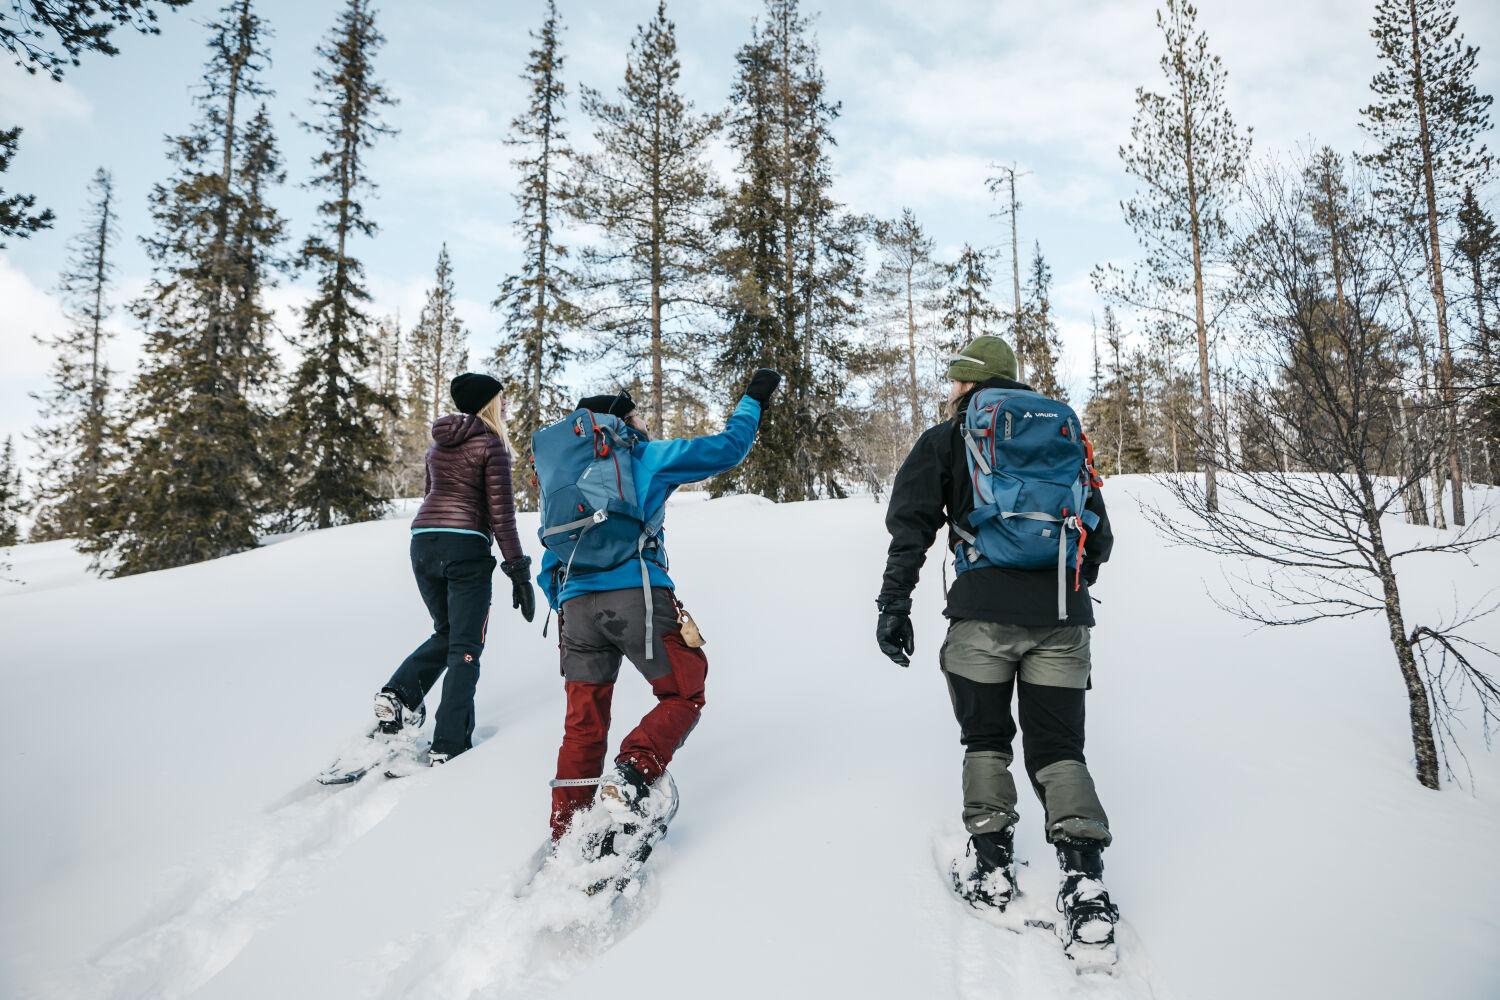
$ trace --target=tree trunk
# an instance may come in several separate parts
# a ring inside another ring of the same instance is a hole
[[[1019,276],[1017,201],[1015,191],[1015,170],[1013,166],[1008,172],[1011,233],[1012,245],[1013,311],[1013,333],[1015,353],[1017,364],[1017,381],[1024,381],[1024,360],[1022,348],[1021,309],[1021,300]]]
[[[1445,414],[1445,447],[1448,470],[1453,489],[1453,522],[1455,526],[1465,525],[1463,478],[1458,452],[1458,429],[1452,353],[1449,336],[1431,142],[1427,114],[1427,104],[1416,0],[1408,0],[1412,47],[1414,99],[1418,114],[1419,144],[1422,156],[1426,217],[1429,245],[1429,279],[1435,306],[1440,350],[1438,373]]]
[[[1436,790],[1440,787],[1439,759],[1433,732],[1430,699],[1405,628],[1397,580],[1384,542],[1379,515],[1374,501],[1373,490],[1367,479],[1360,483],[1365,507],[1361,514],[1370,533],[1370,545],[1383,591],[1390,638],[1408,694],[1410,731],[1414,751],[1417,781],[1425,787]]]
[[[1198,200],[1193,149],[1193,128],[1185,81],[1179,81],[1182,98],[1186,178],[1187,182],[1195,309],[1195,326],[1197,338],[1204,444],[1205,482],[1205,502],[1208,510],[1216,513],[1218,509],[1216,474],[1216,432],[1206,324]]]

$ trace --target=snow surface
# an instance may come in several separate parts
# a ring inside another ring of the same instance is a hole
[[[19,546],[6,558],[38,579],[0,598],[0,679],[6,694],[0,827],[0,997],[94,998],[709,997],[1487,998],[1500,997],[1500,758],[1467,733],[1474,784],[1429,793],[1413,780],[1403,691],[1381,620],[1253,632],[1212,605],[1223,567],[1196,551],[1161,549],[1135,498],[1161,495],[1149,480],[1121,477],[1107,487],[1119,543],[1100,584],[1088,755],[1116,833],[1105,878],[1125,917],[1118,977],[1076,976],[1048,932],[991,926],[952,897],[943,868],[961,845],[958,736],[935,660],[942,633],[941,578],[935,552],[917,596],[917,658],[906,671],[880,657],[871,635],[884,546],[883,507],[868,498],[778,506],[747,496],[676,504],[668,523],[675,579],[709,641],[708,709],[674,768],[682,809],[638,889],[622,899],[551,893],[530,880],[538,868],[563,702],[554,644],[497,597],[478,703],[480,745],[448,767],[327,790],[309,780],[367,720],[374,691],[428,627],[407,568],[405,522],[396,520],[307,533],[268,548],[173,571],[87,585],[62,546]],[[1476,594],[1500,584],[1500,550],[1416,564],[1402,575],[1412,619],[1452,611],[1455,589]],[[1057,880],[1033,800],[1022,792],[1023,905],[1048,915]],[[648,688],[626,668],[616,695],[616,739],[649,705]],[[1477,635],[1500,643],[1500,622],[1489,620]],[[1398,542],[1427,530],[1391,525]]]

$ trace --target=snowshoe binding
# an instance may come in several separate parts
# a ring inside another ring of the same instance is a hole
[[[1057,908],[1063,916],[1057,927],[1066,954],[1076,963],[1078,971],[1108,971],[1119,959],[1114,930],[1119,918],[1119,910],[1111,901],[1102,881],[1103,869],[1101,845],[1096,841],[1060,841],[1056,845],[1063,880],[1057,899]]]
[[[955,891],[975,909],[990,909],[1003,912],[1017,892],[1012,828],[991,833],[976,834],[970,837],[964,857],[954,860],[950,871]]]
[[[612,887],[617,891],[623,891],[646,863],[656,845],[666,834],[668,824],[675,815],[679,803],[675,783],[665,771],[655,782],[648,782],[643,774],[629,762],[621,761],[600,783],[597,802],[608,818],[608,826],[591,840],[590,856],[598,860],[618,858],[612,873],[591,883],[585,890],[588,895],[596,895]]]
[[[375,696],[374,711],[379,731],[387,735],[400,735],[405,729],[419,730],[425,721],[425,703],[421,703],[414,709],[408,709],[397,693],[389,689],[384,689]]]

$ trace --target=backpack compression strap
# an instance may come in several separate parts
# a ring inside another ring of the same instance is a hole
[[[1064,621],[1068,618],[1066,594],[1067,561],[1066,556],[1067,533],[1070,529],[1079,532],[1078,553],[1075,569],[1075,590],[1079,589],[1078,580],[1080,576],[1084,542],[1087,536],[1087,531],[1079,517],[1072,515],[1060,517],[1040,512],[999,512],[1002,518],[1020,518],[1058,523],[1060,527],[1058,557],[1058,621]],[[971,561],[975,561],[979,556],[977,537],[960,526],[955,520],[949,522],[951,528],[971,548]]]

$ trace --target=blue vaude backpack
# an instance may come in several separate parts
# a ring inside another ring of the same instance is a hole
[[[665,509],[647,513],[641,508],[634,481],[633,434],[619,417],[579,408],[564,419],[532,434],[532,452],[541,503],[540,540],[563,563],[559,586],[574,572],[595,572],[613,569],[632,559],[639,560],[646,607],[646,659],[653,658],[653,604],[647,558],[667,567],[661,537]]]
[[[1101,485],[1092,468],[1092,450],[1075,412],[1066,404],[1028,389],[983,388],[972,394],[960,429],[976,505],[964,526],[957,518],[951,525],[964,543],[956,551],[955,566],[957,573],[984,566],[1032,570],[1056,565],[1058,576],[1058,619],[1067,620],[1066,581],[1069,564],[1073,565],[1077,590],[1087,532],[1098,525],[1098,517],[1084,508],[1094,486]]]

